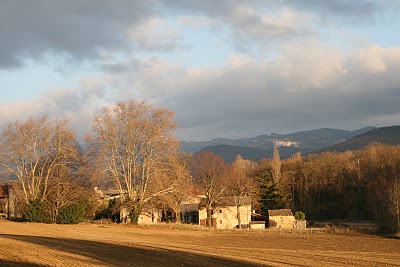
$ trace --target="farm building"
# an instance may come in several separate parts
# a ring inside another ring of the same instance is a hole
[[[297,228],[298,224],[298,223],[290,209],[279,209],[275,210],[268,210],[269,218],[269,228],[284,228],[286,229]]]
[[[161,218],[161,210],[152,208],[154,209],[149,209],[142,211],[140,215],[139,214],[138,223],[140,225],[154,225],[159,223]],[[130,213],[126,207],[121,207],[120,214],[120,222],[126,223],[130,223],[130,216],[129,218]]]
[[[7,215],[8,191],[7,185],[0,185],[0,218],[3,217],[7,217]]]
[[[217,202],[213,210],[212,221],[213,227],[219,229],[230,229],[238,227],[238,209],[234,197],[221,197]],[[183,203],[181,208],[182,214],[182,223],[193,223],[205,226],[207,218],[207,213],[205,205],[205,197],[196,197],[189,200]],[[239,211],[241,220],[241,224],[242,228],[248,228],[250,224],[251,218],[251,205],[250,200],[246,200],[244,205],[239,207]]]
[[[114,190],[114,189],[102,191],[96,187],[94,189],[97,199],[99,206],[107,207],[111,201],[121,201],[121,194],[119,190]],[[143,210],[140,215],[138,219],[138,224],[141,225],[159,224],[161,217],[161,210],[153,208],[148,208]],[[126,223],[130,223],[130,213],[129,208],[125,205],[119,205],[119,212],[116,212],[112,220],[113,222]]]
[[[250,224],[250,229],[265,229],[265,225],[266,221],[251,221]]]
[[[9,183],[0,185],[0,217],[11,218],[16,218],[17,213],[16,208],[16,202],[17,200],[13,185],[10,181]]]
[[[181,203],[181,221],[182,223],[195,224],[199,224],[199,205],[202,198],[205,198],[205,196],[198,196],[194,197],[191,197]]]

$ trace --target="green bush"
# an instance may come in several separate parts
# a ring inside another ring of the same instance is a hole
[[[305,219],[305,213],[301,211],[297,211],[296,213],[295,211],[295,219],[300,221],[304,221]]]
[[[118,203],[116,199],[110,199],[107,206],[103,204],[104,205],[99,206],[95,212],[94,220],[106,219],[110,219],[113,222],[120,222],[119,213],[119,207]]]
[[[86,211],[88,206],[88,202],[83,202],[79,203],[75,203],[68,206],[62,209],[58,218],[57,219],[57,223],[60,224],[77,224],[83,222],[86,216]]]
[[[24,212],[24,216],[23,217],[25,221],[32,222],[44,223],[48,223],[51,221],[50,218],[49,214],[46,213],[44,206],[40,199],[35,199],[37,200],[30,201],[26,208]]]

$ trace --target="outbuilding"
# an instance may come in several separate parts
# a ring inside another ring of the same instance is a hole
[[[283,228],[288,229],[297,228],[297,222],[291,210],[289,209],[279,209],[275,210],[268,210],[269,219],[268,222],[268,227],[271,228]]]

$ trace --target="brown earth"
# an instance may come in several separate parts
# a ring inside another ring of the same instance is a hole
[[[56,225],[21,223],[12,222],[0,219],[0,266],[187,266],[351,266],[400,266],[400,239],[358,234],[350,232],[338,234],[318,233],[296,233],[270,232],[263,230],[241,230],[219,231],[180,229],[172,229],[156,227],[138,227],[115,225]]]

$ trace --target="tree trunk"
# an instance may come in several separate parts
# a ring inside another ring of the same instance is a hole
[[[206,226],[208,227],[212,227],[212,211],[211,207],[208,207],[206,208],[207,212],[207,217]]]
[[[181,223],[181,212],[179,208],[176,210],[176,223]]]
[[[237,215],[238,223],[238,227],[239,229],[243,228],[241,226],[241,215],[240,210],[240,206],[239,204],[235,207],[237,207]]]
[[[139,205],[137,206],[133,206],[130,211],[131,224],[139,225],[138,224],[139,216],[140,216],[142,209]]]

